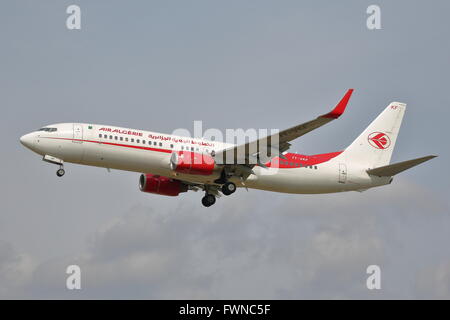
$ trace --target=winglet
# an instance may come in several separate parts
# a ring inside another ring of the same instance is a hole
[[[344,112],[350,98],[354,90],[355,89],[349,89],[342,99],[341,100],[332,111],[326,114],[321,116],[321,117],[325,118],[329,118],[336,119],[340,117]]]

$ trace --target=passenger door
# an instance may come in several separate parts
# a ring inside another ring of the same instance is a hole
[[[76,143],[82,143],[83,137],[83,128],[81,124],[74,124],[73,127],[73,142]]]

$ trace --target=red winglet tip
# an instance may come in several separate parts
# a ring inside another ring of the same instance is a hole
[[[355,89],[349,89],[342,99],[341,100],[332,111],[322,116],[322,117],[329,118],[337,119],[338,118],[343,114],[350,98],[354,90]]]

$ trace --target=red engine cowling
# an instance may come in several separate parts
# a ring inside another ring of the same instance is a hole
[[[215,167],[215,162],[213,158],[209,155],[186,151],[173,152],[171,157],[170,162],[171,169],[177,172],[181,173],[199,175],[211,175]]]
[[[187,185],[183,184],[181,181],[162,176],[150,174],[141,174],[139,182],[139,187],[142,192],[146,192],[169,196],[178,196],[182,192],[186,192],[188,189]]]

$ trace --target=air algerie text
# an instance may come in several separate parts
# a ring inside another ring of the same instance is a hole
[[[114,129],[108,128],[102,127],[104,128],[100,128],[99,131],[105,131],[113,133],[124,134],[132,135],[136,136],[140,136],[144,135],[140,132],[128,130],[122,129]]]

